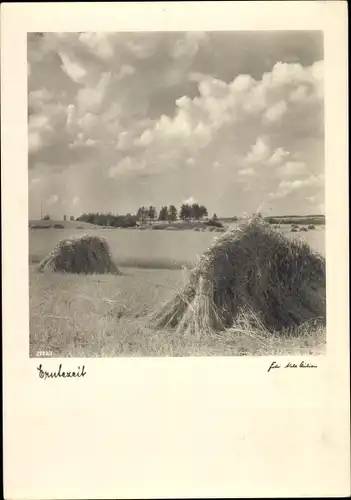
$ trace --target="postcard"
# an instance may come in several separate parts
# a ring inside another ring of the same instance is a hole
[[[2,71],[2,159],[4,434],[5,498],[16,500],[107,498],[313,497],[350,494],[348,259],[347,11],[345,2],[191,2],[3,4],[2,14],[1,55]]]

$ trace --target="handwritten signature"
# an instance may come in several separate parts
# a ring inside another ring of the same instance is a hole
[[[274,369],[287,368],[316,368],[319,366],[303,361],[299,362],[301,363],[296,363],[288,362],[287,364],[283,365],[280,364],[274,361],[273,361],[269,367],[267,371],[268,372],[269,372]]]

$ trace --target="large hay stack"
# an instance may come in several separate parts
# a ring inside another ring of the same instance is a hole
[[[306,243],[289,239],[259,219],[253,219],[220,235],[212,246],[204,253],[191,273],[189,284],[158,312],[152,319],[157,328],[177,327],[179,331],[188,331],[196,334],[211,333],[243,324],[273,330],[280,330],[293,327],[309,320],[319,318],[324,322],[326,313],[325,272],[325,259],[313,251]]]
[[[83,235],[61,240],[52,251],[39,265],[39,271],[49,270],[59,272],[91,274],[101,274],[108,273],[119,274],[118,270],[112,258],[107,241],[103,238],[89,235]]]

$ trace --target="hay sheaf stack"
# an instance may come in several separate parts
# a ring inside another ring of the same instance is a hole
[[[83,235],[61,240],[52,251],[39,265],[39,270],[42,272],[47,270],[59,272],[93,274],[102,274],[106,273],[119,274],[118,269],[114,262],[107,242],[104,238],[90,235]]]
[[[195,334],[212,333],[242,324],[274,330],[280,330],[297,326],[309,320],[320,318],[324,323],[326,314],[325,269],[325,259],[316,253],[305,242],[289,239],[270,227],[260,219],[251,219],[240,226],[230,230],[218,237],[214,244],[204,253],[191,273],[189,282],[185,289],[179,293],[151,319],[158,328],[177,327],[179,331],[188,331]]]

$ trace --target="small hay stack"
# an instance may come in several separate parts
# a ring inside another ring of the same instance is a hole
[[[304,242],[289,239],[279,232],[272,229],[263,220],[251,219],[219,236],[213,245],[204,253],[191,273],[188,285],[151,318],[153,323],[157,328],[177,327],[179,332],[185,332],[200,334],[211,334],[232,327],[246,326],[277,331],[297,326],[306,321],[319,318],[325,321],[326,309],[325,276],[325,259],[316,253]]]
[[[104,274],[106,273],[119,274],[119,271],[112,258],[107,241],[104,238],[90,235],[83,235],[61,240],[52,251],[39,265],[39,271],[43,271],[48,270],[57,272],[91,274]]]

